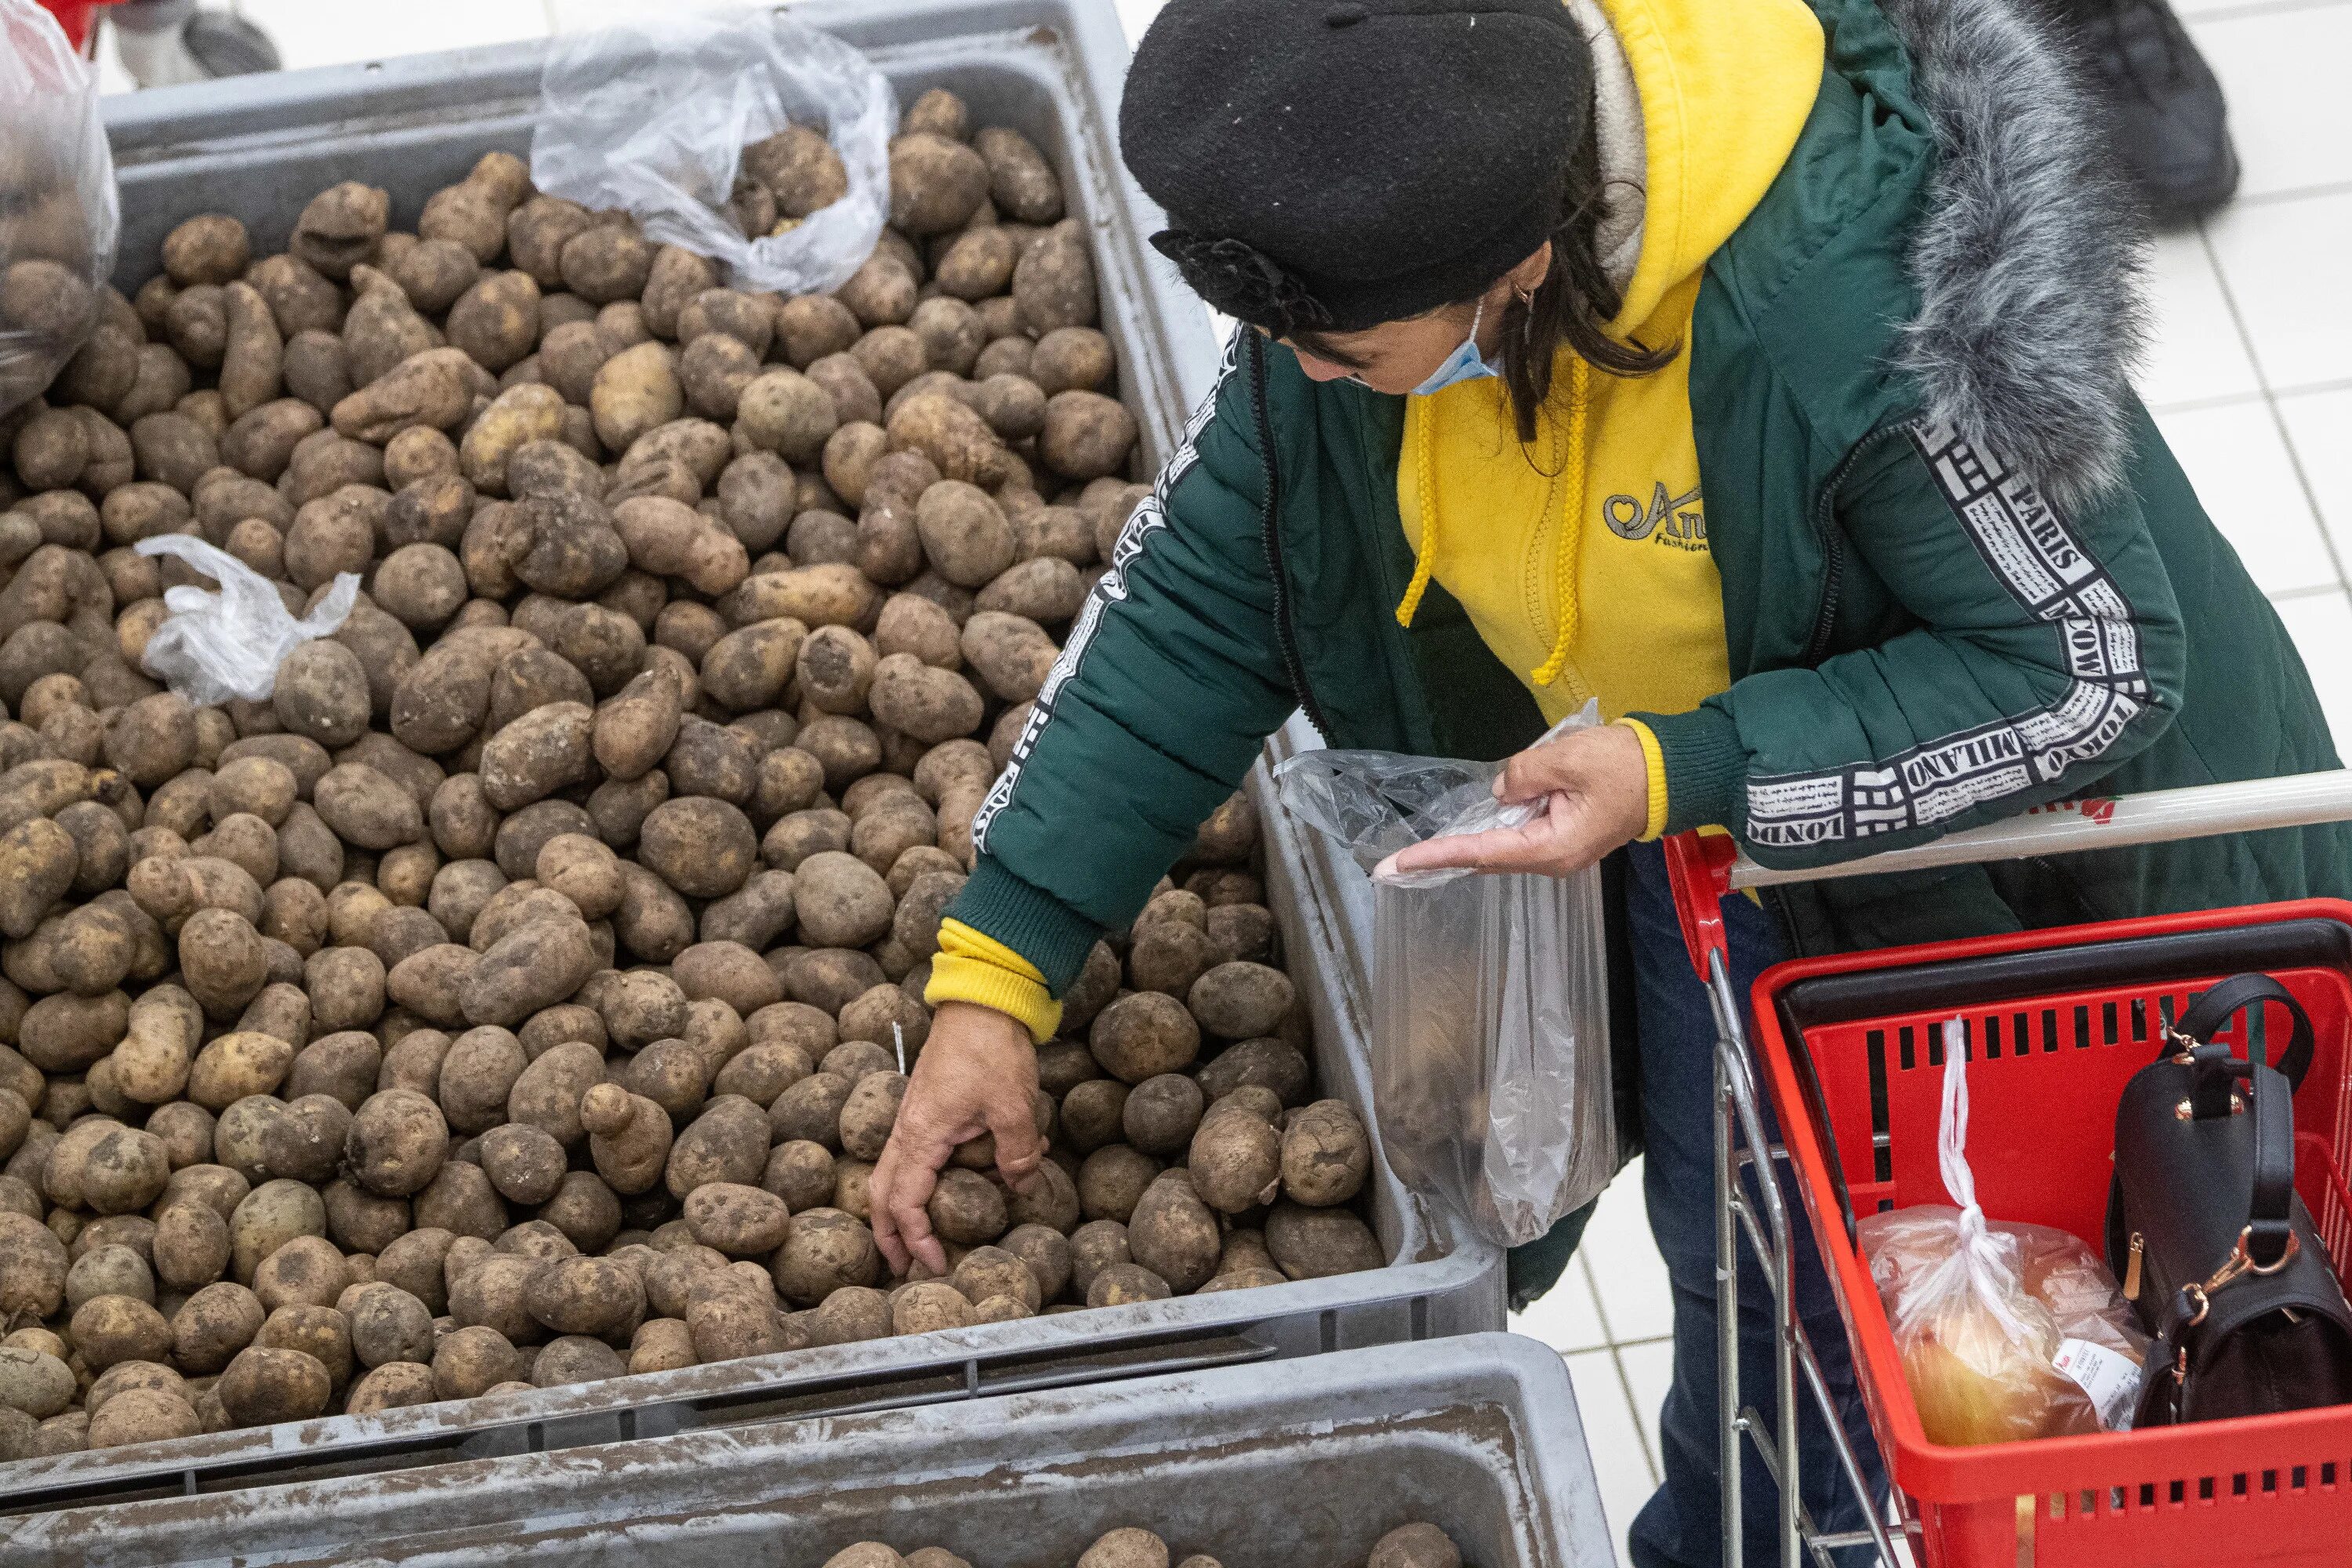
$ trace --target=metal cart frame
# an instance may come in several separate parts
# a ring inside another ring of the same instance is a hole
[[[2352,770],[2061,803],[1924,846],[1820,868],[1783,871],[1757,865],[1723,835],[1680,834],[1664,846],[1686,949],[1709,994],[1718,1036],[1714,1065],[1716,1223],[1723,1565],[1744,1568],[1742,1457],[1750,1442],[1779,1490],[1778,1568],[1832,1568],[1832,1552],[1870,1547],[1887,1568],[1902,1565],[1886,1518],[1886,1499],[1872,1495],[1795,1307],[1794,1233],[1780,1172],[1789,1154],[1766,1136],[1745,999],[1731,985],[1719,900],[1745,889],[2167,842],[2226,834],[2352,820]],[[1825,1416],[1844,1479],[1864,1506],[1868,1525],[1861,1530],[1828,1533],[1818,1530],[1801,1500],[1797,1445],[1800,1380],[1806,1395]],[[1738,1248],[1744,1244],[1756,1252],[1774,1301],[1776,1421],[1739,1401]],[[1752,1198],[1742,1172],[1756,1173]]]

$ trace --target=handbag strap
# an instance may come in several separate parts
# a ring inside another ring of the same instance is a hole
[[[2202,1045],[2240,1012],[2274,1002],[2287,1008],[2293,1026],[2290,1042],[2276,1062],[2277,1070],[2285,1077],[2290,1092],[2298,1089],[2314,1054],[2315,1036],[2307,1013],[2294,995],[2273,977],[2254,972],[2228,977],[2202,994],[2174,1025],[2173,1031]],[[2248,1032],[2248,1055],[2258,1064],[2265,1059],[2264,1049]],[[2172,1053],[2174,1042],[2168,1041],[2163,1054]]]
[[[2253,1156],[2248,1224],[2242,1242],[2246,1257],[2257,1270],[2273,1269],[2287,1259],[2291,1244],[2294,1163],[2292,1091],[2284,1074],[2259,1063],[2247,1064],[2252,1126]]]
[[[2179,1115],[2185,1123],[2206,1123],[2250,1114],[2252,1150],[2247,1221],[2219,1272],[2203,1285],[2210,1290],[2248,1270],[2268,1275],[2286,1260],[2293,1230],[2294,1151],[2291,1091],[2283,1075],[2260,1062],[2236,1058],[2227,1046],[2209,1043],[2167,1059],[2188,1066],[2191,1092],[2179,1105]],[[2220,1110],[2208,1110],[2201,1102],[2209,1086],[2221,1089]],[[2233,1089],[2238,1079],[2248,1080],[2248,1091],[2242,1100]],[[2225,1182],[2237,1176],[2226,1163],[2220,1173]]]

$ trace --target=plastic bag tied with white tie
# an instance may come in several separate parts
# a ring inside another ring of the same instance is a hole
[[[197,706],[215,705],[236,699],[257,701],[271,697],[278,667],[287,655],[304,643],[331,635],[341,626],[353,608],[362,580],[356,574],[341,573],[310,614],[298,619],[288,611],[274,584],[224,551],[185,534],[164,534],[140,541],[133,547],[137,554],[174,556],[221,584],[216,594],[186,584],[167,589],[163,599],[171,614],[146,641],[142,662],[175,691]]]
[[[1481,1237],[1505,1247],[1529,1243],[1598,1194],[1617,1169],[1617,1143],[1611,1076],[1602,903],[1597,868],[1567,878],[1444,869],[1408,873],[1373,882],[1372,1062],[1375,1133],[1390,1165],[1410,1187],[1461,1215]],[[1370,752],[1328,751],[1299,754],[1275,770],[1282,805],[1341,844],[1367,873],[1395,850],[1429,838],[1528,825],[1546,808],[1543,801],[1506,805],[1494,797],[1495,764]],[[1598,724],[1597,708],[1589,705],[1545,738]]]
[[[1856,1226],[1925,1432],[1937,1444],[1970,1445],[2095,1433],[2128,1426],[2140,1386],[2147,1342],[2106,1267],[2082,1239],[2054,1227],[1989,1219],[1980,1205],[1966,1150],[1969,1120],[1967,1026],[1956,1018],[1942,1026],[1943,1072],[1937,1153],[1942,1184],[1955,1206],[1918,1205],[1863,1215]]]
[[[530,166],[537,190],[597,209],[623,208],[637,218],[646,237],[722,262],[738,289],[784,294],[827,293],[845,283],[873,252],[889,211],[888,143],[897,121],[896,99],[887,79],[855,47],[770,9],[695,11],[680,7],[619,18],[593,31],[557,37],[545,63]],[[847,193],[781,234],[749,238],[727,211],[746,148],[796,123],[824,131],[847,174]]]
[[[1966,1065],[1968,1052],[1965,1026],[1957,1018],[1943,1026],[1944,1061],[1938,1134],[1938,1169],[1945,1189],[1958,1208],[1956,1223],[1957,1246],[1943,1265],[1924,1271],[1910,1284],[1912,1291],[1930,1296],[1961,1288],[1969,1291],[2014,1342],[2026,1342],[2032,1331],[2013,1304],[2021,1291],[2015,1241],[1990,1234],[1965,1153],[1969,1108]]]

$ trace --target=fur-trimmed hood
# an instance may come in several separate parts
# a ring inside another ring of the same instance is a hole
[[[1916,92],[1933,121],[1940,158],[1909,258],[1921,308],[1903,333],[1902,365],[1924,388],[1927,416],[2013,458],[2061,507],[2080,508],[2121,484],[2130,455],[2131,374],[2146,343],[2148,317],[2140,288],[2147,239],[2139,206],[2101,142],[2097,113],[2070,48],[2006,0],[1879,0],[1913,58]]]

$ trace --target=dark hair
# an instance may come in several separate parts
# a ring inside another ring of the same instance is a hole
[[[1649,375],[1673,362],[1676,348],[1649,349],[1637,341],[1621,342],[1607,335],[1605,325],[1622,307],[1622,294],[1609,278],[1598,253],[1598,229],[1606,210],[1608,183],[1601,177],[1596,143],[1588,136],[1571,158],[1562,176],[1559,219],[1549,237],[1552,248],[1550,270],[1527,300],[1512,298],[1502,315],[1502,376],[1510,396],[1518,439],[1524,446],[1535,441],[1538,415],[1549,396],[1557,350],[1564,344],[1596,369],[1620,376]],[[1323,333],[1301,331],[1291,340],[1312,354],[1353,368],[1361,362],[1329,342]],[[1475,295],[1443,309],[1456,309],[1479,298]]]

